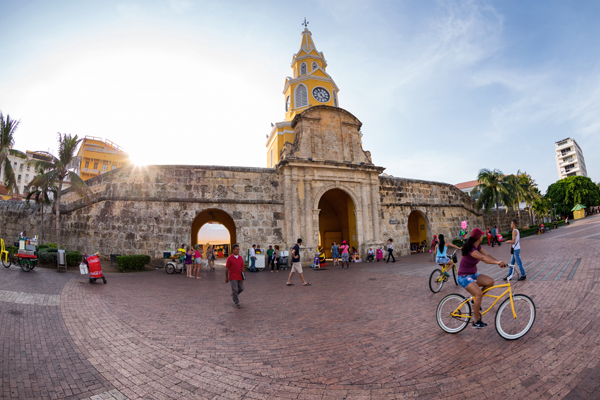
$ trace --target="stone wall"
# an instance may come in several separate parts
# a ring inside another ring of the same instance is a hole
[[[40,236],[41,220],[41,207],[32,202],[30,207],[25,202],[19,201],[0,201],[0,237],[5,240],[6,246],[12,246],[14,242],[18,241],[18,236],[21,231],[26,230],[28,235],[32,237],[36,235]],[[54,241],[55,216],[49,206],[44,206],[44,219],[43,236],[44,242]]]
[[[503,232],[510,230],[510,223],[513,219],[519,221],[518,214],[516,210],[512,210],[500,209],[500,231]],[[489,211],[489,213],[483,211],[484,224],[484,228],[490,227],[491,228],[498,224],[497,219],[497,213],[495,209]],[[531,218],[528,212],[524,210],[520,210],[520,222],[519,226],[523,226],[531,224]]]
[[[478,227],[483,225],[483,215],[476,209],[474,200],[453,185],[444,183],[380,176],[380,218],[381,230],[383,238],[393,238],[395,245],[395,253],[403,255],[410,254],[410,241],[408,231],[408,219],[412,211],[420,212],[426,223],[428,245],[430,244],[434,234],[443,234],[450,239],[458,237],[461,221],[467,221],[469,227]]]

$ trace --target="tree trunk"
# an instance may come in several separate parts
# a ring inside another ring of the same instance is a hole
[[[63,182],[63,181],[62,177],[59,181],[59,185],[57,193],[56,204],[55,202],[56,210],[56,218],[55,222],[56,236],[57,249],[61,249],[60,227],[60,199]]]
[[[41,221],[40,236],[39,241],[38,241],[40,245],[43,244],[43,232],[44,214],[44,207],[42,203],[41,214]]]
[[[500,218],[498,202],[496,202],[497,218],[497,224],[498,228],[497,229],[497,233],[501,232],[500,231]]]

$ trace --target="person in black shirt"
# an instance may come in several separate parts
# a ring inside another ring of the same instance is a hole
[[[291,251],[292,255],[292,267],[286,285],[291,286],[295,285],[291,281],[292,275],[293,277],[294,271],[298,273],[303,283],[303,286],[310,286],[310,283],[306,282],[303,275],[302,265],[300,261],[300,244],[302,243],[302,239],[299,238],[296,245],[293,246]]]

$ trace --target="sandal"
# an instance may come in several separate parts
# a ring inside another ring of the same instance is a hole
[[[302,285],[304,286],[311,286],[311,284],[307,282],[304,284]]]
[[[294,284],[292,283],[290,283],[285,285],[289,286],[294,286]]]

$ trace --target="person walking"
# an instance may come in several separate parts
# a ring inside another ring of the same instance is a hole
[[[331,250],[332,252],[333,266],[339,265],[339,260],[338,262],[339,254],[339,247],[336,242],[333,242]]]
[[[201,277],[199,276],[201,265],[202,260],[201,256],[201,252],[199,250],[199,244],[196,244],[195,247],[194,256],[193,254],[194,261],[193,272],[193,276],[197,279],[201,279]]]
[[[193,278],[193,262],[192,258],[193,256],[192,252],[191,247],[187,247],[185,257],[185,262],[187,273],[187,277],[189,278]]]
[[[386,262],[387,264],[389,261],[390,257],[392,258],[392,262],[395,263],[395,258],[393,254],[393,240],[394,239],[390,238],[387,243],[388,256]]]
[[[270,245],[266,253],[267,257],[267,264],[266,268],[271,267],[271,273],[273,273],[274,269],[274,250],[272,246],[273,245]]]
[[[491,231],[490,227],[488,227],[486,233],[487,238],[488,242],[488,246],[491,246],[491,237],[492,239]]]
[[[228,257],[226,263],[226,277],[225,282],[230,284],[233,293],[231,294],[235,307],[240,308],[239,296],[244,290],[244,283],[245,278],[243,273],[244,263],[243,257],[239,255],[239,244],[233,244],[232,251],[233,254]]]
[[[303,239],[299,238],[296,245],[293,246],[291,251],[292,255],[292,267],[286,285],[291,286],[295,285],[291,281],[292,275],[293,277],[294,272],[297,272],[303,282],[303,286],[311,286],[305,279],[303,275],[302,265],[300,259],[300,245],[302,244],[302,240]]]
[[[497,238],[498,231],[497,226],[494,226],[493,230],[492,228],[492,245],[490,246],[494,247],[496,243],[498,246],[500,246],[500,242],[498,240],[498,236]]]
[[[249,259],[250,265],[250,272],[257,272],[257,270],[255,264],[257,258],[256,255],[256,246],[257,245],[253,244],[251,249],[250,250],[250,261]]]
[[[517,223],[516,219],[511,221],[512,235],[512,239],[507,241],[507,243],[511,244],[511,253],[512,255],[510,264],[514,266],[516,262],[519,267],[521,274],[518,280],[521,281],[526,279],[526,275],[520,255],[521,248],[520,243],[520,232],[517,228]],[[507,276],[508,277],[503,278],[506,282],[509,276],[513,275],[513,268],[511,267]]]
[[[341,269],[343,269],[345,263],[348,270],[349,266],[349,247],[345,240],[343,242],[342,240],[342,245],[340,246],[341,256]]]

